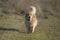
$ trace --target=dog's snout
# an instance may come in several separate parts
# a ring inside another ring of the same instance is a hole
[[[28,22],[29,20],[30,22],[30,18],[29,14],[25,14],[27,15],[25,16]]]
[[[28,21],[30,21],[30,16],[28,16]]]

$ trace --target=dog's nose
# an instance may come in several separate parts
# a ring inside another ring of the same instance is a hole
[[[28,21],[30,21],[30,16],[28,16]]]

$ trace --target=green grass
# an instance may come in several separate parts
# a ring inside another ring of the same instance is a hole
[[[0,16],[0,28],[6,28],[7,30],[3,30],[3,29],[2,30],[0,29],[0,40],[60,40],[60,18],[54,16],[48,16],[48,19],[42,19],[43,18],[39,19],[38,26],[36,28],[35,32],[33,34],[32,33],[31,34],[27,34],[25,30],[25,27],[24,27],[24,17],[18,15],[15,15],[15,14],[2,14],[3,16],[2,17]],[[20,31],[13,31],[13,29],[16,29]],[[8,30],[8,29],[11,29],[11,30]],[[12,29],[12,28],[14,28]]]

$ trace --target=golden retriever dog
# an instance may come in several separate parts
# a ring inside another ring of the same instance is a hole
[[[33,33],[37,25],[37,21],[36,14],[36,8],[34,6],[31,6],[30,5],[29,10],[25,15],[25,23],[26,29],[28,33]]]

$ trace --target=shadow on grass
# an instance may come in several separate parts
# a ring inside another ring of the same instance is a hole
[[[24,33],[26,32],[21,32],[20,30],[12,28],[6,28],[0,27],[0,30],[7,31],[16,31],[20,33]]]

